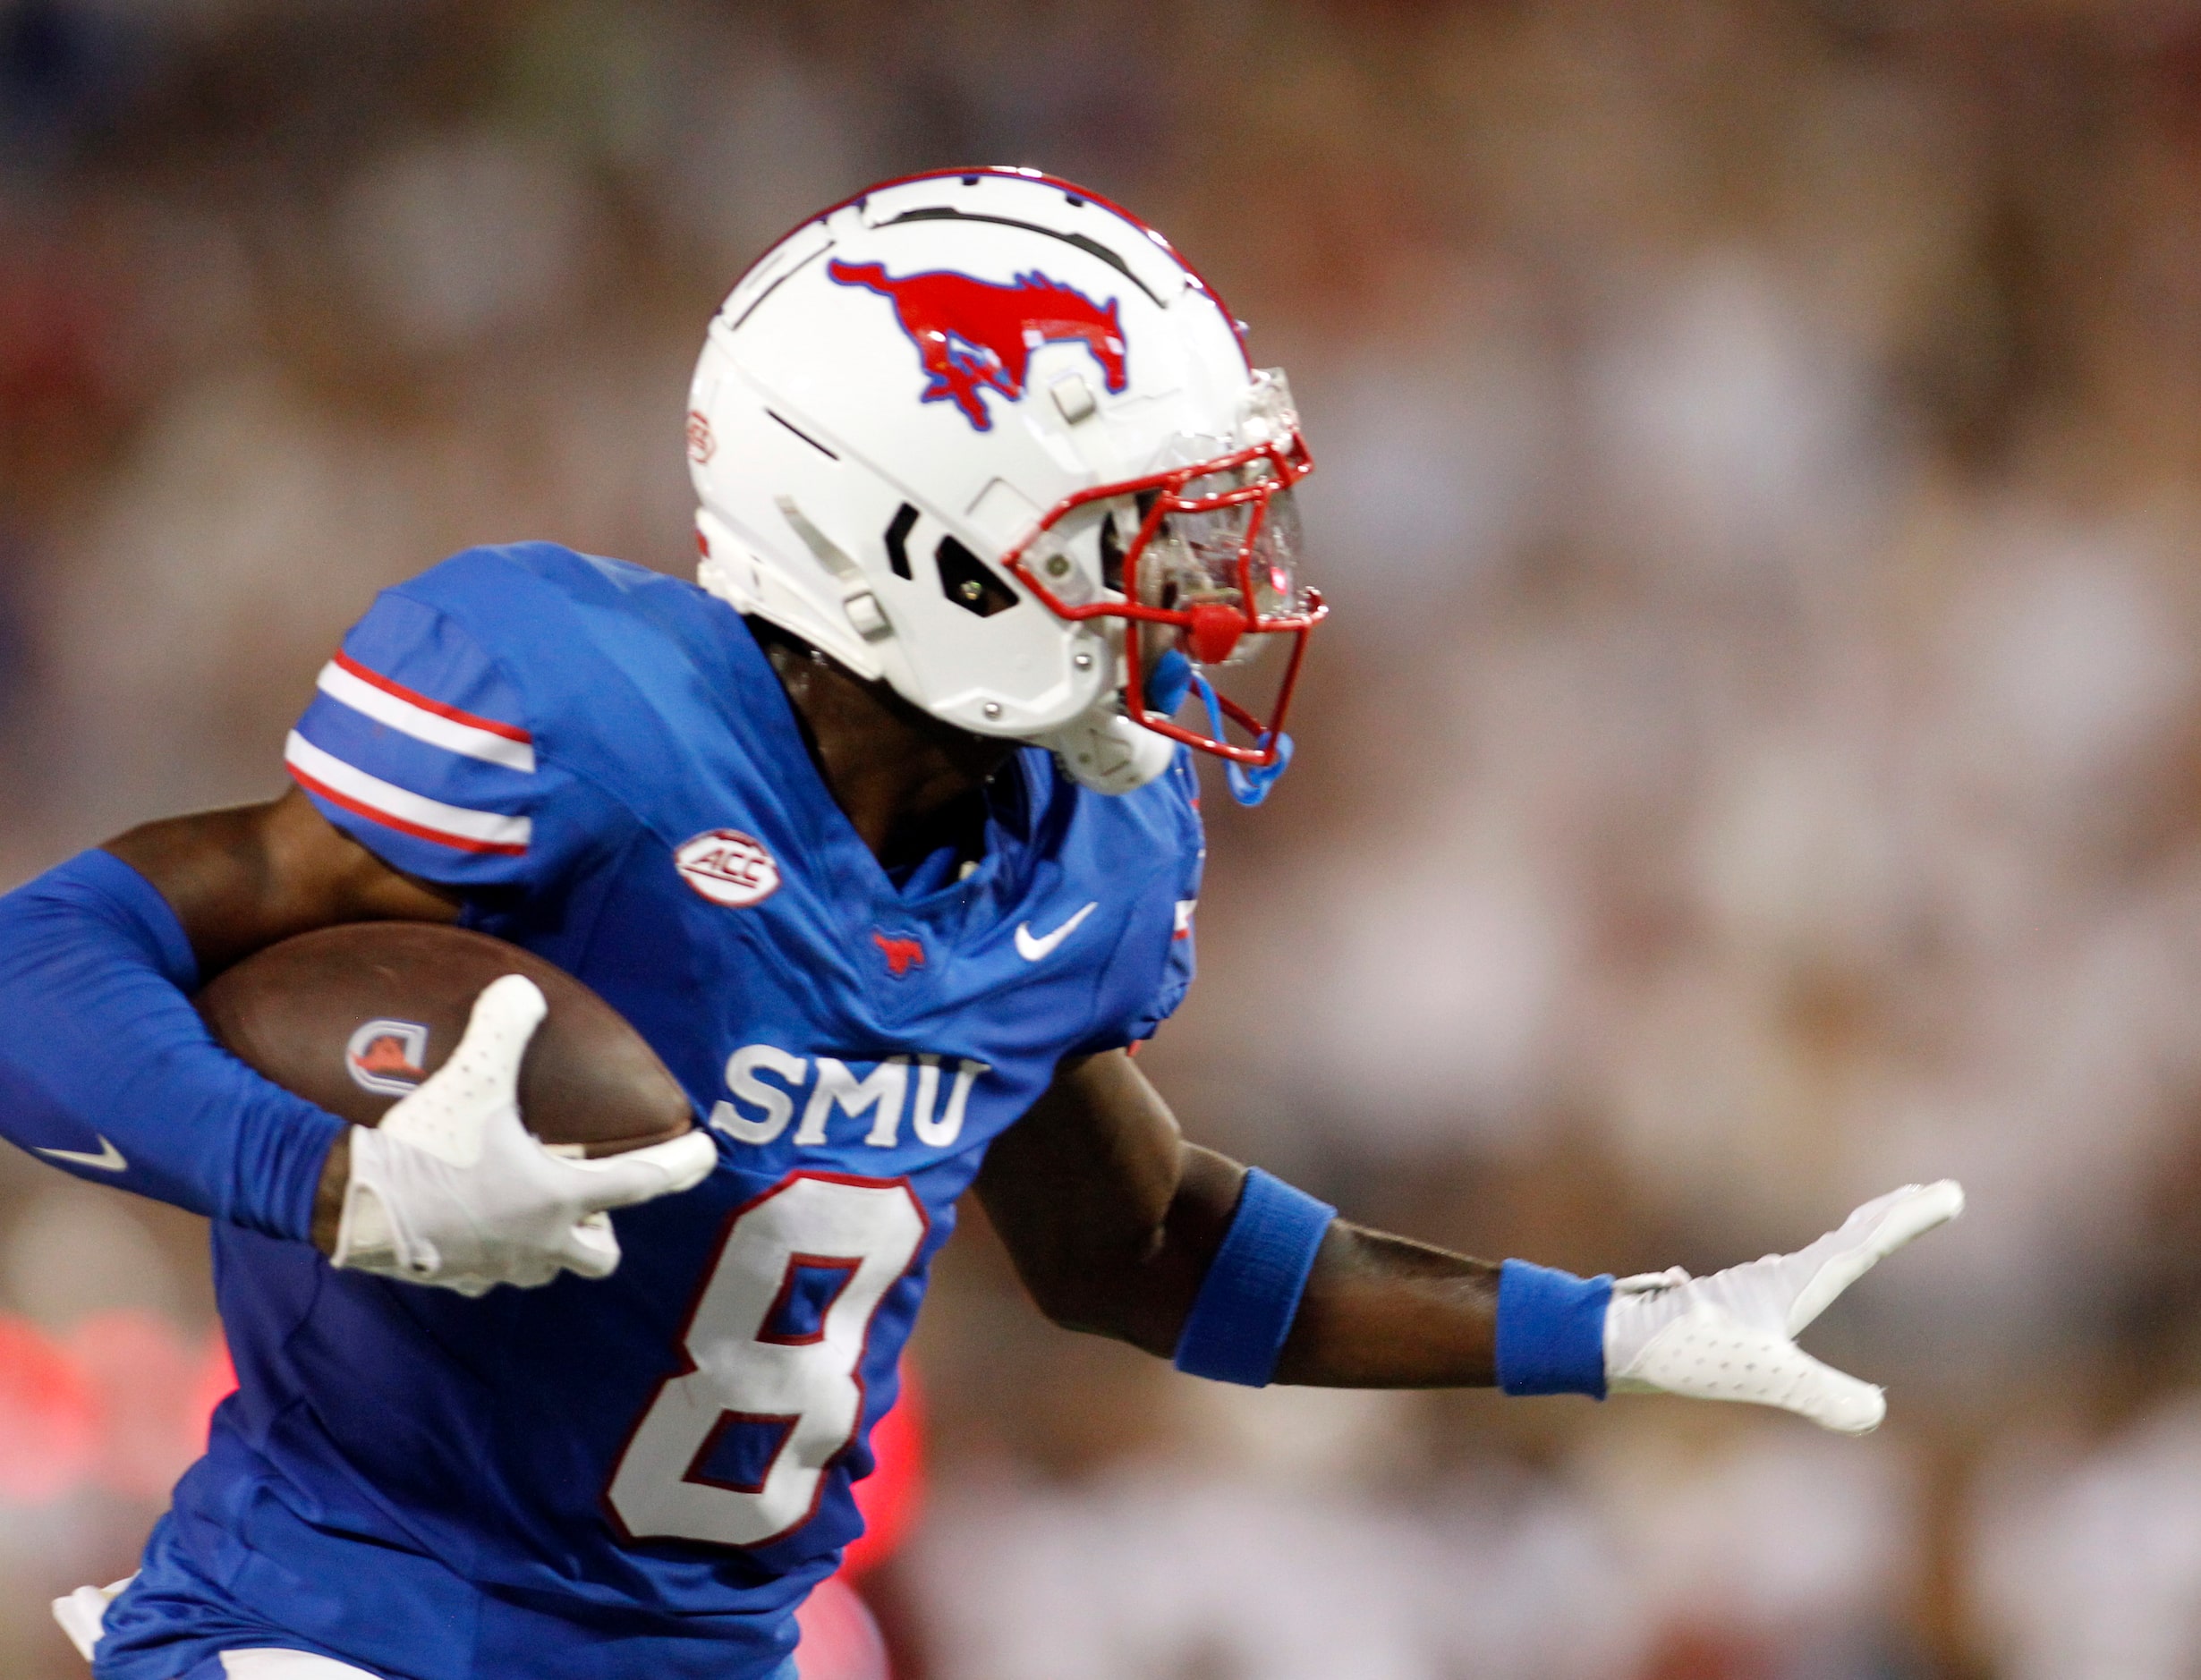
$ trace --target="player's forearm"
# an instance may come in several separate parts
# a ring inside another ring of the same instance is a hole
[[[1337,1219],[1324,1237],[1272,1379],[1286,1384],[1359,1387],[1422,1387],[1488,1386],[1495,1381],[1495,1343],[1500,1268],[1496,1266]]]
[[[246,1069],[216,1046],[186,997],[198,980],[192,955],[170,907],[143,878],[111,855],[95,851],[0,898],[0,1014],[11,1029],[0,1049],[0,1134],[59,1167],[276,1235],[304,1236],[323,1161],[343,1123]]]
[[[1654,1391],[1782,1406],[1845,1433],[1871,1430],[1885,1412],[1879,1389],[1815,1361],[1794,1339],[1839,1294],[1885,1255],[1961,1211],[1963,1192],[1953,1182],[1905,1187],[1859,1207],[1841,1226],[1793,1254],[1772,1255],[1697,1280],[1678,1270],[1621,1279],[1585,1279],[1515,1260],[1496,1268],[1332,1220],[1307,1263],[1298,1311],[1276,1360],[1270,1380],[1372,1387],[1496,1384],[1517,1395]]]
[[[308,1239],[325,1254],[336,1254],[350,1179],[351,1153],[348,1133],[337,1137],[324,1160],[315,1192]]]
[[[1046,1097],[992,1149],[978,1190],[1033,1296],[1051,1319],[1067,1328],[1112,1336],[1210,1375],[1275,1358],[1274,1380],[1313,1385],[1394,1387],[1490,1384],[1498,1268],[1405,1240],[1326,1219],[1327,1209],[1214,1152],[1185,1141],[1161,1098],[1121,1052],[1066,1063]],[[1311,1265],[1303,1294],[1297,1271],[1283,1278],[1270,1244],[1279,1238]],[[1247,1252],[1224,1251],[1233,1229],[1245,1238],[1248,1221],[1263,1231]],[[1262,1345],[1237,1345],[1241,1330]]]
[[[1165,1160],[1159,1150],[1135,1172],[1105,1179],[1081,1161],[1056,1159],[1035,1150],[1001,1150],[980,1180],[980,1194],[1033,1300],[1051,1320],[1064,1328],[1123,1341],[1164,1358],[1169,1357],[1236,1201],[1243,1168],[1212,1152],[1172,1139]]]
[[[131,866],[157,890],[183,932],[203,979],[259,949],[294,934],[344,921],[389,919],[449,921],[458,913],[455,895],[404,876],[333,827],[294,790],[270,803],[189,815],[143,825],[106,843],[101,850]],[[333,1252],[348,1177],[349,1151],[341,1134],[319,1169],[311,1205],[310,1237],[324,1252]]]

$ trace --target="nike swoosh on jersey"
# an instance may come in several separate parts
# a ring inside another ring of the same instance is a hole
[[[1015,934],[1016,946],[1020,955],[1029,963],[1038,963],[1049,956],[1098,906],[1098,901],[1089,903],[1050,933],[1036,937],[1031,933],[1028,922],[1019,924]]]
[[[98,1153],[75,1151],[51,1148],[37,1148],[36,1152],[55,1159],[76,1164],[98,1170],[119,1173],[126,1169],[129,1164],[125,1157],[111,1141],[100,1133],[98,1139],[102,1148]]]

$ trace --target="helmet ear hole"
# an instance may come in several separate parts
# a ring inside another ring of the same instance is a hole
[[[939,542],[935,556],[943,593],[949,601],[981,617],[989,617],[1017,605],[1017,596],[996,573],[952,535]]]

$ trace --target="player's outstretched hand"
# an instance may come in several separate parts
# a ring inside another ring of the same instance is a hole
[[[351,1133],[350,1174],[332,1263],[478,1296],[497,1284],[542,1285],[565,1268],[591,1278],[610,1275],[621,1255],[607,1211],[695,1186],[716,1164],[716,1146],[703,1131],[599,1160],[581,1160],[556,1155],[524,1129],[517,1102],[517,1080],[525,1049],[548,1010],[543,995],[531,980],[510,974],[488,986],[476,1001],[466,1034],[446,1064],[389,1111],[379,1126]]]
[[[1679,1269],[1625,1278],[1615,1284],[1603,1333],[1608,1387],[1614,1392],[1665,1392],[1697,1398],[1756,1403],[1791,1410],[1830,1430],[1858,1435],[1877,1427],[1886,1410],[1882,1389],[1817,1362],[1793,1341],[1837,1297],[1885,1256],[1963,1211],[1964,1197],[1959,1184],[1947,1179],[1926,1186],[1908,1185],[1860,1206],[1840,1227],[1796,1253],[1766,1257],[1698,1279]]]

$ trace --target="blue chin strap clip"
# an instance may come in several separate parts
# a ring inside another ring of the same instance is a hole
[[[1149,710],[1171,717],[1178,710],[1195,679],[1192,665],[1186,655],[1177,649],[1166,649],[1153,662],[1144,683],[1144,698]]]
[[[1207,713],[1211,735],[1219,741],[1224,738],[1225,720],[1218,697],[1209,681],[1196,672],[1188,658],[1179,649],[1168,649],[1156,658],[1144,683],[1146,705],[1151,710],[1173,717],[1189,692],[1197,690]],[[1262,803],[1289,765],[1295,746],[1288,734],[1279,737],[1276,761],[1261,768],[1227,760],[1225,767],[1228,787],[1236,802],[1249,808]],[[1267,749],[1270,737],[1265,733],[1255,742],[1257,749]]]
[[[1244,808],[1260,805],[1289,766],[1294,750],[1293,741],[1287,734],[1275,737],[1278,757],[1267,767],[1253,767],[1231,760],[1224,762],[1227,783],[1233,799]],[[1208,715],[1211,734],[1218,741],[1224,739],[1225,722],[1220,705],[1211,683],[1203,676],[1194,672],[1190,682],[1199,693]],[[1264,733],[1254,742],[1256,750],[1267,750],[1272,739],[1271,734]]]

